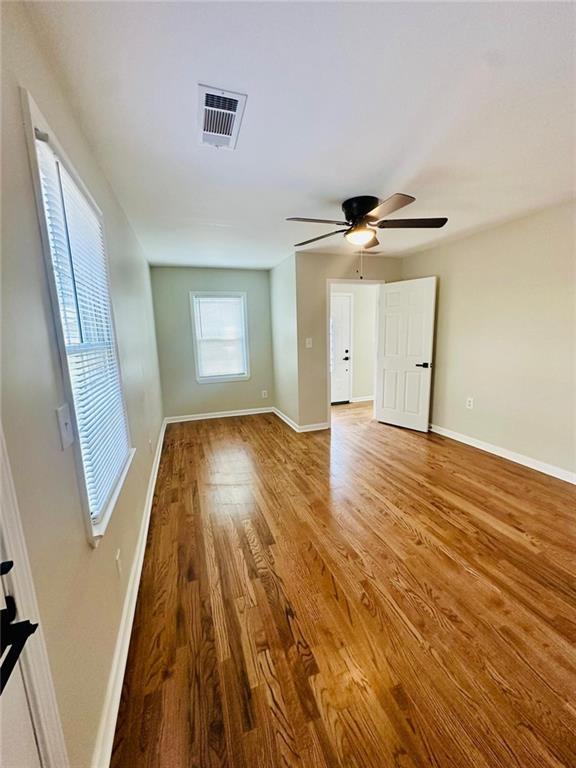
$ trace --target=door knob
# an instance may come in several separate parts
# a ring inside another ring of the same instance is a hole
[[[416,364],[415,363],[416,367],[429,368],[431,367],[429,363],[427,362],[424,363]]]

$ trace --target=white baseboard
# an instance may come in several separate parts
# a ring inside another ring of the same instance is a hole
[[[274,407],[265,407],[263,408],[256,408],[236,410],[204,413],[178,416],[169,416],[164,419],[165,424],[221,418],[250,415],[261,414],[275,412]]]
[[[350,400],[351,403],[362,402],[373,401],[374,397],[373,395],[368,395],[366,396],[356,397],[352,397]]]
[[[198,421],[211,419],[260,414],[273,413],[291,427],[295,432],[300,433],[330,429],[330,424],[326,422],[311,424],[299,425],[277,408],[273,407],[265,407],[263,408],[257,408],[205,413],[177,416],[171,416],[164,419],[164,424],[192,421]]]
[[[295,431],[295,432],[300,433],[330,429],[330,423],[326,422],[311,424],[299,425],[277,408],[273,408],[272,411],[277,416]]]
[[[139,586],[144,557],[154,493],[160,461],[166,424],[166,419],[164,419],[159,434],[148,485],[143,515],[125,597],[123,609],[103,708],[91,764],[91,768],[108,768],[110,763],[120,700],[134,617]]]
[[[576,473],[512,451],[436,425],[432,424],[430,426],[431,431],[438,434],[498,456],[540,472],[572,484],[576,484]]]

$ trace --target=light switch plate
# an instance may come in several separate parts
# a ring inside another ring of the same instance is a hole
[[[313,341],[311,337],[307,337],[305,340],[305,348],[310,349],[311,349],[313,345]]]
[[[58,423],[62,448],[63,451],[74,442],[74,434],[69,407],[67,402],[56,409]]]

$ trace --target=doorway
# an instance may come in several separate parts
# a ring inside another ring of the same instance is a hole
[[[371,409],[374,396],[374,383],[376,352],[376,325],[378,294],[381,281],[353,281],[331,280],[329,284],[329,301],[328,306],[329,400],[331,417],[337,411],[341,412],[348,406],[362,402],[364,410]]]
[[[332,292],[330,306],[330,336],[329,340],[331,383],[331,405],[349,403],[352,396],[352,368],[351,360],[352,322],[354,303],[354,293]]]
[[[335,418],[359,421],[372,420],[425,432],[429,429],[436,288],[436,277],[428,277],[396,282],[328,280],[328,385],[329,423]]]

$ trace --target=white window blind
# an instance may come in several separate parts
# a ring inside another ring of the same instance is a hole
[[[246,298],[244,294],[220,294],[206,295],[192,294],[193,319],[195,332],[197,376],[199,381],[214,381],[212,380],[247,378],[249,373],[246,322]]]
[[[66,362],[69,376],[90,518],[94,524],[101,520],[108,507],[131,455],[131,449],[112,317],[107,260],[100,217],[91,203],[67,171],[47,142],[36,138],[36,145],[44,210]]]

